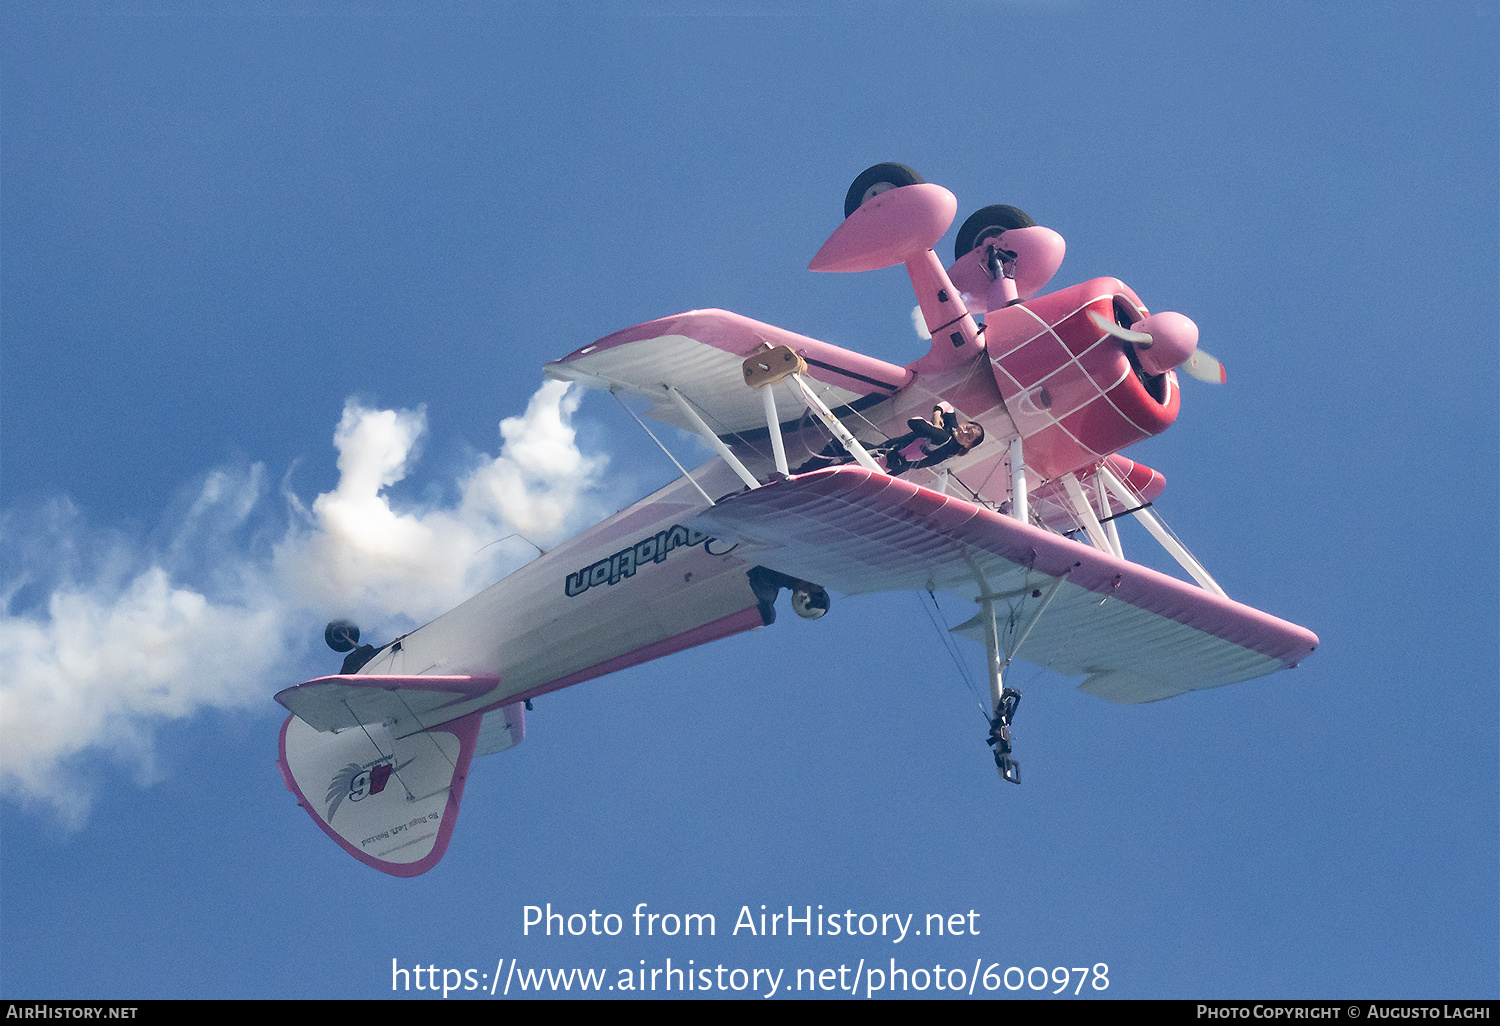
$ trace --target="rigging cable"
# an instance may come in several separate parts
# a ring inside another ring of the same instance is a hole
[[[932,602],[933,609],[929,610],[926,604],[921,604],[919,595],[917,598],[928,618],[939,635],[940,641],[957,668],[965,684],[978,703],[982,717],[988,723],[992,715],[987,709],[985,702],[962,660],[950,633],[941,626],[938,619],[934,617],[933,610],[941,617],[941,611],[933,592],[929,589],[928,594]]]

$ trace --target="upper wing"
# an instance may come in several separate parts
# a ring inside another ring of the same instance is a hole
[[[767,428],[761,395],[745,385],[742,361],[762,346],[788,346],[807,361],[808,376],[821,383],[820,396],[830,408],[875,401],[896,393],[913,378],[910,370],[729,312],[712,310],[693,311],[641,324],[613,334],[543,367],[549,377],[607,389],[613,387],[648,395],[658,403],[647,415],[690,431],[694,428],[665,394],[669,385],[712,416],[708,422],[722,435]],[[790,386],[782,386],[791,402]]]
[[[994,597],[1004,625],[1026,634],[1018,657],[1069,675],[1086,675],[1082,689],[1116,702],[1144,702],[1257,677],[1295,665],[1318,646],[1318,638],[1306,629],[1154,571],[961,500],[901,480],[848,467],[815,472],[729,497],[698,515],[706,530],[756,546],[755,559],[773,569],[849,593],[902,589],[946,590]],[[1063,582],[1034,626],[1021,627],[1052,583]],[[983,626],[977,618],[955,630],[982,638]]]

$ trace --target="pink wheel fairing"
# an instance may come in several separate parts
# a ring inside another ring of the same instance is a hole
[[[824,272],[851,272],[877,269],[904,262],[910,257],[932,248],[942,237],[956,216],[957,200],[953,194],[940,186],[923,183],[890,189],[871,198],[851,214],[828,239],[809,265],[809,270]]]

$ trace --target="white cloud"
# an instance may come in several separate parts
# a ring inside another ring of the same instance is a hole
[[[587,492],[594,486],[605,463],[604,457],[585,457],[578,449],[571,420],[579,401],[564,382],[548,382],[532,398],[524,415],[501,421],[502,448],[499,457],[483,460],[460,485],[461,499],[455,507],[398,512],[384,490],[405,477],[414,447],[426,428],[424,411],[369,410],[350,400],[335,435],[340,480],[334,491],[319,495],[308,512],[297,505],[297,522],[275,552],[275,569],[291,594],[304,605],[333,612],[426,620],[493,582],[528,546],[520,540],[509,546],[493,544],[514,533],[546,546],[577,521]]]
[[[920,339],[931,339],[931,333],[927,328],[920,304],[917,304],[912,311],[911,316],[913,327]]]
[[[349,400],[334,435],[339,471],[338,485],[306,506],[290,493],[291,521],[268,552],[242,539],[247,521],[268,511],[263,467],[212,471],[162,545],[145,561],[123,544],[86,537],[75,520],[36,530],[37,538],[15,538],[15,516],[6,520],[7,546],[29,550],[26,566],[0,589],[0,792],[52,807],[68,824],[82,823],[90,797],[80,761],[89,751],[105,751],[150,779],[153,725],[207,708],[236,708],[266,701],[272,691],[295,681],[296,664],[323,618],[348,615],[378,629],[425,620],[467,597],[535,553],[525,543],[493,544],[516,531],[541,544],[550,544],[596,511],[588,506],[606,459],[580,453],[571,421],[579,402],[563,383],[548,382],[533,396],[524,415],[501,422],[501,454],[484,458],[456,484],[457,504],[441,507],[400,506],[388,493],[412,468],[425,427],[425,411],[371,409]],[[46,579],[48,598],[26,613],[10,612],[20,592]],[[96,549],[91,570],[68,555]]]
[[[499,427],[505,443],[500,457],[479,469],[470,479],[464,495],[464,509],[478,516],[492,511],[532,540],[555,538],[576,509],[581,496],[603,468],[602,457],[585,457],[578,449],[571,421],[582,395],[578,390],[570,391],[567,383],[555,381],[544,384],[531,400],[524,416],[504,420]]]

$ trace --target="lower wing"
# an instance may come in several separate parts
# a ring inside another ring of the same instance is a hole
[[[721,500],[696,518],[703,528],[754,548],[754,560],[775,570],[849,593],[912,589],[942,590],[993,600],[1007,653],[1070,676],[1085,675],[1081,689],[1112,701],[1137,704],[1250,679],[1295,666],[1318,646],[1318,637],[1306,629],[1166,575],[963,500],[862,469],[840,467],[777,482]],[[985,625],[978,616],[954,630],[981,639]]]

